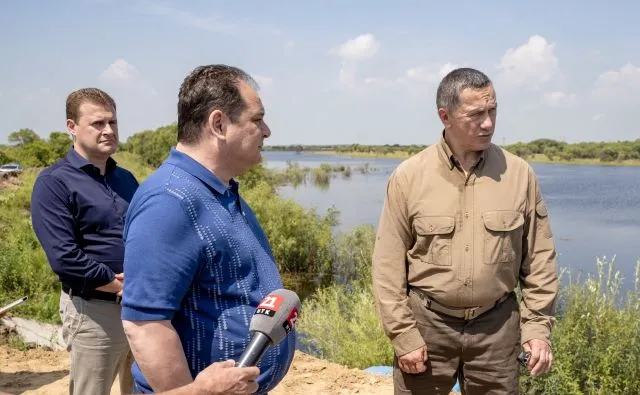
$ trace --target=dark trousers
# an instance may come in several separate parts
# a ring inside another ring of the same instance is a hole
[[[516,359],[520,345],[519,308],[514,294],[488,312],[474,319],[467,321],[432,311],[426,308],[423,301],[417,296],[410,292],[410,304],[420,332],[426,342],[428,359],[426,372],[419,374],[409,374],[402,372],[394,360],[394,384],[395,394],[421,394],[448,395],[458,377],[463,395],[488,395],[519,394],[519,365]]]

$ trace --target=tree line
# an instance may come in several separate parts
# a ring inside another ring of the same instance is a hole
[[[508,151],[525,159],[535,157],[555,161],[566,161],[589,160],[607,163],[640,160],[640,139],[623,141],[566,143],[562,141],[542,138],[527,142],[520,142],[502,146]],[[19,162],[24,167],[37,167],[48,166],[64,155],[72,144],[67,132],[52,131],[47,139],[42,138],[31,129],[20,129],[9,134],[9,145],[0,146],[0,164],[11,162]],[[134,134],[121,144],[120,150],[138,155],[147,165],[158,167],[167,156],[170,148],[176,144],[177,134],[177,124],[173,123],[153,130],[145,130]],[[268,146],[264,148],[269,151],[320,152],[335,152],[339,154],[360,153],[376,155],[382,155],[403,153],[408,156],[418,153],[429,145],[414,144],[408,145],[394,144],[376,145],[354,144],[332,145],[282,145]]]
[[[525,159],[538,155],[544,155],[551,161],[570,161],[578,159],[585,159],[598,160],[604,162],[610,162],[630,160],[640,160],[640,139],[629,141],[601,142],[587,142],[571,143],[550,139],[543,138],[527,142],[520,142],[502,146],[505,150]],[[275,151],[316,152],[359,153],[380,154],[382,155],[401,152],[410,155],[417,153],[429,146],[427,145],[403,145],[397,144],[373,145],[349,144],[347,145],[289,145],[267,146],[267,150]]]

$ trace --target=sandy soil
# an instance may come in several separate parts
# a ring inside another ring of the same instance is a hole
[[[347,394],[393,394],[391,378],[372,375],[357,369],[352,369],[325,361],[317,359],[302,353],[297,353],[292,366],[285,378],[275,390],[269,394],[276,395],[284,395]],[[32,349],[25,351],[21,351],[4,346],[0,346],[0,391],[4,391],[10,394],[67,395],[68,385],[68,354],[63,351],[46,351],[42,349]],[[112,395],[120,394],[115,386]]]
[[[18,175],[13,174],[3,173],[1,174],[0,175],[0,190],[7,189],[17,189],[20,184],[20,180]]]

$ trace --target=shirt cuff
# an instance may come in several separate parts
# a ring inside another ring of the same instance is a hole
[[[121,310],[121,319],[129,321],[159,321],[172,320],[176,311],[170,309],[162,310],[164,309],[159,309],[136,307],[131,307],[124,305],[124,300]]]
[[[403,355],[407,354],[420,348],[426,345],[424,340],[418,329],[419,328],[414,327],[402,333],[395,337],[392,341],[392,345],[397,356],[399,357]]]
[[[524,324],[521,329],[521,344],[524,344],[533,339],[541,340],[547,343],[551,349],[551,345],[552,347],[550,332],[547,327],[543,325],[531,324]]]
[[[86,277],[82,289],[84,292],[88,291],[92,291],[99,287],[106,285],[112,282],[115,278],[116,273],[108,266],[102,263],[96,263],[100,266],[95,275]]]

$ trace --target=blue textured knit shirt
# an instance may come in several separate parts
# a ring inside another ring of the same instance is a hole
[[[179,335],[191,373],[193,377],[213,362],[239,358],[250,341],[249,324],[257,306],[264,296],[283,285],[267,239],[252,210],[239,195],[237,183],[231,179],[230,186],[225,185],[207,169],[187,155],[172,148],[169,158],[139,187],[130,204],[124,229],[125,247],[124,273],[125,282],[122,304],[122,320],[170,320]],[[264,393],[274,388],[282,379],[288,370],[295,350],[295,330],[283,342],[267,351],[258,365],[261,372],[258,379],[259,393]],[[138,365],[134,363],[132,373],[138,387],[147,393],[152,392]]]

